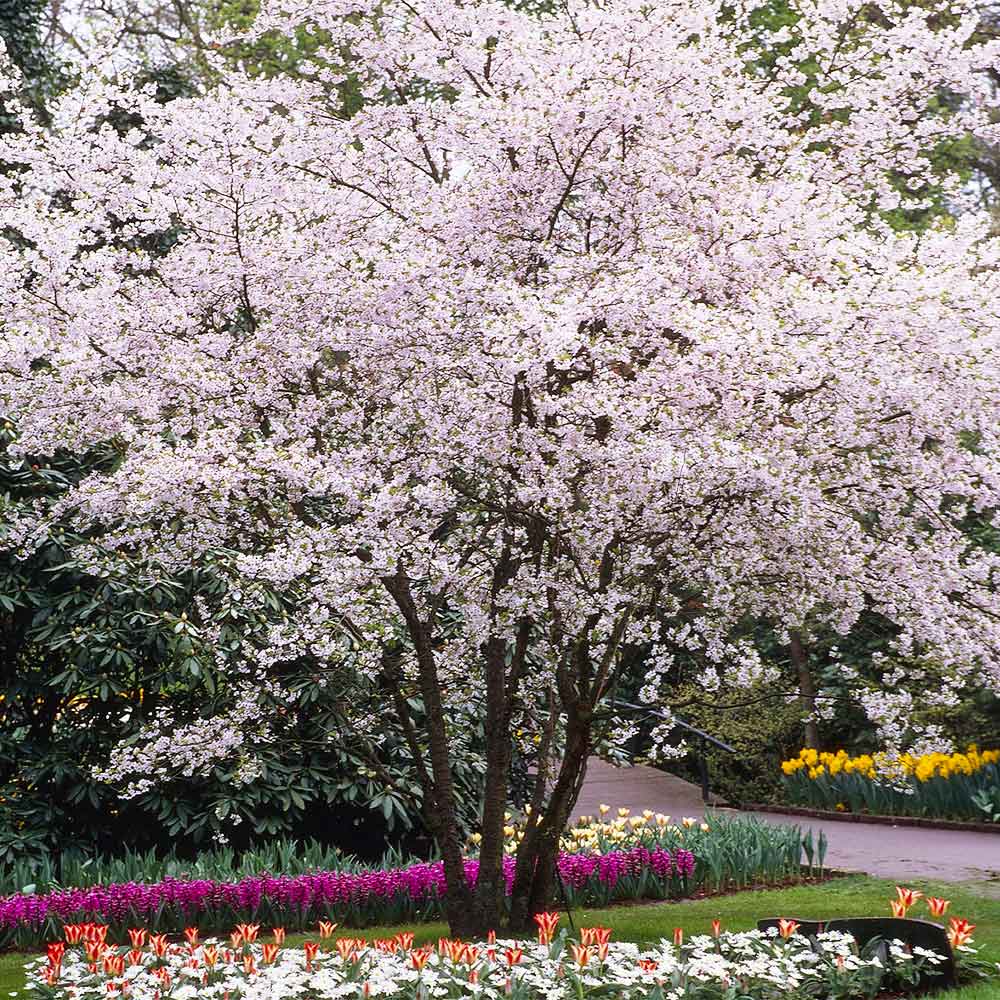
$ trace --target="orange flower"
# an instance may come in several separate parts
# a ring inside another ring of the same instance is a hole
[[[892,900],[890,903],[892,913],[895,918],[905,918],[907,914],[907,908],[905,904],[898,900]]]
[[[143,947],[146,942],[147,936],[147,930],[143,928],[132,928],[128,930],[128,934],[131,944],[134,949],[139,949]],[[69,929],[67,926],[67,933]]]
[[[244,970],[247,975],[254,975],[257,973],[256,960],[252,954],[247,954],[243,956],[243,964]]]
[[[106,943],[94,941],[87,941],[85,944],[85,953],[88,961],[95,962],[99,960],[107,949]]]
[[[582,944],[587,945],[607,944],[610,940],[612,929],[604,927],[580,928],[580,940]]]
[[[395,937],[401,948],[405,950],[412,948],[414,938],[414,934],[411,932],[399,932]]]
[[[956,950],[968,944],[972,939],[971,933],[961,933],[949,930],[947,933],[949,943],[952,949]]]
[[[262,945],[262,956],[264,964],[273,964],[277,957],[280,946],[276,943],[266,943]]]
[[[519,964],[523,958],[523,949],[518,947],[506,949],[505,954],[506,961],[509,966],[513,966]]]
[[[286,931],[284,927],[274,927],[272,930],[273,937],[276,944],[283,945],[286,937]]]
[[[542,912],[534,915],[534,920],[538,927],[538,939],[540,944],[551,944],[555,930],[561,917],[558,913]]]
[[[313,960],[317,957],[320,947],[318,943],[310,941],[303,942],[303,949],[305,956],[307,970],[311,970]]]
[[[588,963],[591,956],[591,950],[589,946],[574,944],[570,944],[570,950],[574,959],[581,968],[585,967]]]
[[[243,935],[238,931],[233,931],[230,935],[231,944],[233,949],[237,949],[241,947],[243,943]]]
[[[423,948],[419,949],[415,949],[410,952],[410,959],[412,967],[418,971],[421,971],[427,963],[432,953],[431,948]]]
[[[492,929],[488,933],[487,940],[489,944],[496,944],[496,931]]]
[[[644,972],[650,973],[656,971],[658,968],[658,962],[653,959],[638,959],[638,967]]]
[[[128,963],[131,966],[138,966],[143,964],[143,953],[140,949],[134,948],[127,953]]]
[[[778,928],[780,936],[786,940],[793,936],[798,930],[800,926],[798,922],[789,919],[781,918],[778,923]]]
[[[331,938],[339,923],[334,923],[326,921],[319,921],[318,926],[321,939],[322,938]]]
[[[932,916],[940,917],[945,914],[950,905],[950,900],[934,897],[927,897],[925,901]]]
[[[910,908],[922,897],[922,893],[908,888],[897,886],[896,889],[898,901],[904,906],[907,911]]]
[[[680,947],[683,942],[683,929],[679,927],[675,927],[673,931],[673,942],[675,946]]]
[[[711,922],[712,933],[713,937],[718,938],[721,933],[721,920],[716,919]]]
[[[976,926],[963,918],[956,918],[952,917],[949,922],[949,928],[947,934],[951,948],[956,949],[969,943],[972,939],[972,932]]]
[[[103,967],[105,974],[113,976],[119,976],[124,973],[125,965],[124,957],[120,956],[110,955],[103,959]]]
[[[218,957],[218,948],[215,946],[205,946],[202,950],[202,956],[206,965],[211,968],[216,964]]]
[[[68,924],[64,926],[64,932],[67,944],[77,944],[82,940],[84,932],[84,925],[76,924]],[[145,936],[145,931],[140,932]]]
[[[197,927],[187,927],[184,931],[185,938],[190,946],[193,947],[197,945],[199,932]]]
[[[606,943],[598,943],[594,948],[599,961],[606,962],[609,950],[609,944],[605,942]]]
[[[256,941],[260,928],[260,924],[237,924],[236,928],[242,936],[243,940],[248,943]]]

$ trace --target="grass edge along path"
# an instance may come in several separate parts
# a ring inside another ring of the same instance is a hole
[[[651,902],[572,911],[575,927],[601,925],[613,928],[616,941],[652,942],[671,937],[674,927],[683,927],[686,936],[710,932],[712,919],[720,919],[727,930],[751,930],[759,918],[783,916],[819,919],[836,917],[889,915],[889,900],[895,896],[895,882],[854,875],[813,886],[747,891],[730,895],[674,902]],[[1000,899],[991,899],[959,886],[933,882],[911,881],[908,885],[927,894],[951,899],[951,913],[976,923],[975,942],[981,959],[1000,963]],[[342,928],[344,935],[388,938],[403,930],[414,932],[416,944],[431,943],[448,934],[446,925],[440,922],[359,928]],[[23,965],[32,955],[23,953],[0,954],[0,998],[24,993]],[[950,1000],[1000,1000],[1000,978],[940,994]],[[303,935],[288,935],[286,946],[298,946],[307,937]],[[912,915],[924,916],[919,903]],[[560,926],[569,926],[564,913]]]

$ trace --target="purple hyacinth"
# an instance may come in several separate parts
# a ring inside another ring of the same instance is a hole
[[[423,903],[444,895],[445,883],[443,861],[415,864],[399,869],[382,869],[357,872],[318,872],[296,876],[253,875],[232,883],[200,879],[184,880],[168,877],[155,884],[129,883],[60,890],[41,895],[14,894],[0,899],[0,929],[9,930],[25,927],[41,931],[46,921],[68,922],[94,920],[115,924],[136,920],[163,926],[196,921],[203,916],[207,923],[235,913],[252,918],[265,904],[302,921],[312,913],[363,906],[373,900],[382,903]],[[565,886],[581,891],[593,882],[614,887],[622,877],[648,871],[660,879],[692,875],[696,862],[691,852],[635,847],[628,851],[613,851],[603,854],[561,852],[556,860],[559,875]],[[513,857],[503,858],[503,875],[507,893],[511,893],[515,866]],[[470,859],[463,862],[467,884],[474,885],[478,876],[478,861]]]

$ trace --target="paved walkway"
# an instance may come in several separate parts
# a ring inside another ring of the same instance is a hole
[[[769,813],[752,814],[769,823],[789,823],[824,831],[829,841],[827,865],[897,880],[918,878],[960,883],[974,883],[992,895],[1000,895],[1000,834],[818,820],[807,817]],[[704,811],[699,788],[675,776],[644,766],[617,768],[592,757],[577,806],[576,815],[596,814],[602,802],[614,808],[625,806],[638,813],[647,808],[670,815],[676,820],[684,816],[701,817]],[[717,810],[724,813],[735,812],[726,808]]]

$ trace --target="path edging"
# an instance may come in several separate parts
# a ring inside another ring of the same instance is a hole
[[[813,809],[805,807],[769,805],[757,803],[749,803],[742,806],[740,811],[784,814],[826,820],[890,826],[901,826],[988,833],[1000,835],[1000,824],[955,821],[922,817],[896,816],[839,812]]]

